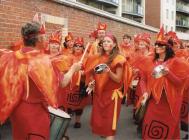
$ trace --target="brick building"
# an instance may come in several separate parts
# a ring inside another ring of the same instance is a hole
[[[16,41],[20,39],[20,32],[21,26],[27,22],[31,21],[36,13],[40,13],[45,21],[46,28],[48,33],[61,28],[63,28],[65,35],[67,31],[73,32],[74,36],[84,36],[85,42],[89,41],[89,33],[95,29],[97,24],[99,21],[104,22],[108,24],[108,31],[110,31],[117,37],[119,42],[120,42],[124,33],[128,33],[132,36],[135,34],[142,32],[149,32],[152,36],[153,40],[158,29],[154,28],[155,27],[148,26],[126,18],[120,17],[114,14],[103,11],[80,3],[68,0],[0,0],[0,46],[6,46],[4,47],[10,46],[11,43]]]

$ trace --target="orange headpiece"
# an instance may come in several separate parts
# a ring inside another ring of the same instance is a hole
[[[97,30],[106,30],[107,26],[107,24],[99,22],[98,25]]]
[[[45,28],[45,24],[42,22],[41,18],[41,14],[40,13],[36,13],[34,16],[32,21],[39,23],[41,26],[39,32],[39,34],[45,34],[46,32]]]
[[[61,31],[57,31],[53,33],[52,33],[49,39],[49,43],[56,43],[61,44],[61,38],[62,40]]]
[[[166,35],[168,39],[172,39],[173,42],[177,44],[180,44],[180,41],[178,37],[175,32],[171,31],[169,31]]]
[[[42,23],[39,31],[39,34],[45,34],[46,32],[44,23],[43,25]]]
[[[75,40],[74,44],[83,46],[84,45],[84,41],[83,37],[77,37]]]
[[[74,39],[74,38],[71,32],[68,32],[68,34],[65,38],[65,40],[66,42]]]
[[[159,34],[158,32],[156,43],[164,44],[167,45],[168,43],[167,37],[164,35],[164,30],[163,25],[160,29]]]
[[[144,41],[149,45],[150,45],[151,39],[150,34],[146,33],[144,33],[138,36],[138,41],[143,40]]]
[[[140,38],[141,38],[141,34],[138,34],[134,35],[134,42],[137,43],[138,43]]]
[[[97,29],[95,30],[89,34],[89,37],[92,38],[96,39],[98,35],[98,30]]]

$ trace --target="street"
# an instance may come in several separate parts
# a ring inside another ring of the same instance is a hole
[[[136,129],[136,125],[134,125],[134,123],[132,119],[132,107],[127,107],[124,105],[122,105],[122,108],[118,124],[117,134],[116,136],[116,140],[135,140],[139,139],[137,136]],[[87,106],[84,111],[84,113],[81,121],[82,125],[80,129],[77,129],[73,128],[74,123],[74,119],[71,120],[70,125],[68,129],[67,134],[69,136],[70,140],[96,140],[103,139],[98,136],[93,135],[90,129],[90,120],[91,106]],[[0,128],[1,139],[0,140],[10,140],[12,139],[10,125],[8,122],[7,124]]]

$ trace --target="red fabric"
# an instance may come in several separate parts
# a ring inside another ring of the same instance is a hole
[[[158,104],[156,102],[153,97],[150,98],[146,113],[144,118],[142,130],[142,136],[144,140],[155,139],[180,139],[179,121],[174,119],[171,113],[165,93],[163,94],[162,94],[161,98]],[[177,97],[178,102],[180,102],[182,98],[181,97]],[[180,108],[181,104],[179,104],[181,103],[177,104],[178,108]]]
[[[107,73],[97,74],[95,74],[93,72],[94,67],[99,64],[107,62],[108,58],[107,54],[102,56],[93,56],[91,59],[90,57],[87,63],[86,62],[86,67],[85,72],[88,73],[94,74],[94,75],[95,83],[95,89],[93,99],[93,106],[92,111],[91,122],[92,132],[98,135],[103,136],[110,136],[115,135],[115,131],[113,129],[112,131],[113,114],[114,106],[114,102],[112,99],[112,94],[113,90],[120,88],[122,85],[122,81],[121,83],[117,83],[112,80],[111,79],[108,75]],[[116,68],[121,66],[122,68],[125,61],[124,57],[120,55],[118,55],[113,61],[110,66],[111,70],[115,73]],[[118,98],[118,104],[117,102],[118,108],[117,113],[117,117],[119,117],[121,104],[121,98]]]
[[[181,112],[181,122],[183,122],[187,124],[189,124],[189,119],[188,121],[189,115],[189,76],[186,82],[186,86],[184,87],[186,87],[184,91],[182,103]]]
[[[147,111],[144,118],[143,127],[143,139],[179,139],[180,137],[180,130],[178,129],[179,125],[180,109],[181,109],[183,90],[185,88],[185,84],[184,79],[188,71],[188,67],[184,62],[179,60],[180,59],[174,58],[170,59],[164,63],[168,68],[171,72],[169,74],[158,79],[153,78],[151,75],[153,68],[157,65],[162,64],[162,62],[156,62],[152,61],[152,59],[153,58],[149,58],[146,70],[144,70],[147,76],[147,84],[148,92],[151,93],[151,97],[149,100],[149,104],[147,108]],[[175,85],[178,84],[179,82],[179,86]],[[179,81],[182,80],[182,82]]]
[[[29,91],[30,91],[28,99],[26,96],[22,97],[22,99],[11,115],[11,122],[13,134],[13,139],[16,140],[24,140],[29,139],[33,137],[34,139],[32,140],[36,140],[44,138],[45,140],[49,140],[50,132],[50,119],[48,111],[46,105],[47,107],[47,103],[43,95],[39,90],[33,81],[30,78],[29,83],[30,88]]]
[[[90,96],[82,98],[80,98],[79,87],[79,85],[77,85],[79,78],[79,72],[78,72],[74,74],[71,81],[69,85],[64,88],[59,88],[58,95],[58,101],[59,107],[69,108],[74,110],[79,109],[83,109],[86,105],[90,104],[91,100]],[[82,56],[82,52],[81,54],[73,54],[72,57],[62,56],[57,57],[59,58],[54,59],[53,63],[56,68],[59,72],[63,72],[66,73],[70,68],[72,64],[79,61]],[[85,58],[84,61],[83,63],[85,63]],[[80,80],[82,80],[81,78]]]
[[[11,53],[4,55],[0,59],[0,84],[1,88],[0,101],[0,122],[4,122],[9,116],[16,106],[19,104],[21,97],[29,94],[28,83],[28,78],[31,77],[31,78],[39,89],[45,98],[49,105],[56,107],[57,105],[56,97],[56,93],[58,85],[58,81],[55,74],[51,64],[51,62],[48,56],[46,55],[41,54],[40,52],[35,50],[31,50],[28,48],[28,52],[23,50],[23,53],[21,50]]]
[[[148,93],[152,93],[152,94],[156,101],[158,103],[160,100],[163,88],[165,89],[168,102],[173,116],[176,118],[178,117],[179,109],[178,109],[176,104],[177,96],[182,96],[184,87],[184,82],[183,82],[178,86],[175,85],[173,77],[171,78],[170,79],[168,75],[157,79],[153,78],[151,75],[152,72],[154,67],[160,64],[160,63],[153,62],[153,58],[150,58],[146,61],[148,61],[148,63],[146,63],[146,70],[144,67],[143,70],[144,70],[147,77],[147,87]],[[178,81],[184,79],[189,67],[188,66],[186,63],[176,58],[172,58],[165,62],[167,64],[165,64],[168,68],[170,70],[170,74],[169,74],[171,77],[171,71],[174,75],[174,77],[176,77],[180,80],[176,80]],[[151,61],[149,60],[151,59]]]

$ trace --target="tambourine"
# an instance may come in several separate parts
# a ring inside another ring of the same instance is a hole
[[[152,76],[157,79],[157,78],[161,78],[163,76],[167,74],[163,72],[165,68],[165,66],[163,65],[159,65],[157,66],[153,69]]]
[[[104,71],[108,68],[107,64],[101,64],[97,65],[94,69],[94,71],[96,74],[100,74],[104,72],[106,72]]]

